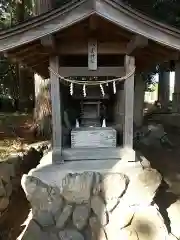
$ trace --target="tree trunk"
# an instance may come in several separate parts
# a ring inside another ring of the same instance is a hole
[[[35,94],[35,99],[34,120],[34,133],[39,136],[42,136],[47,138],[51,137],[51,131],[52,133],[51,124],[51,110],[50,97],[50,93],[49,80],[43,78],[37,74],[34,74]],[[34,1],[33,10],[33,14],[35,15],[39,15],[51,10],[52,6],[52,0],[37,0],[39,1]]]

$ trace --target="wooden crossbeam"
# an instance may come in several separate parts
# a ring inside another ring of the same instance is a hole
[[[43,36],[45,37],[41,38],[41,44],[45,47],[51,50],[51,51],[55,51],[55,43],[54,36],[50,35],[46,35],[48,36]]]
[[[148,44],[148,39],[140,35],[135,35],[135,37],[133,37],[133,39],[127,44],[126,53],[128,55],[134,55],[135,51],[137,51],[137,49],[141,49],[147,46]]]
[[[37,52],[37,48],[38,50],[41,45],[39,43],[35,43],[35,44],[28,45],[24,47],[18,48],[14,49],[16,50],[10,51],[4,53],[9,55],[7,56],[11,58],[11,56],[14,57],[12,56],[21,57],[22,55],[26,55],[30,52],[34,52],[33,51]]]
[[[119,76],[119,77],[124,75],[125,73],[124,67],[99,67],[97,70],[93,71],[88,70],[88,67],[63,67],[63,65],[60,69],[60,75],[64,77],[68,77],[79,76],[79,77],[84,76],[96,77],[97,76]]]
[[[73,43],[65,42],[60,42],[60,43],[57,47],[57,52],[61,55],[81,55],[88,54],[88,50],[87,43],[85,42],[71,42]],[[124,42],[120,43],[116,42],[99,42],[98,45],[98,54],[125,54],[126,50],[126,43]]]

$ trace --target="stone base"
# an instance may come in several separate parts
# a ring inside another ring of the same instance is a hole
[[[84,240],[88,239],[95,240],[135,239],[148,240],[167,239],[168,233],[162,217],[158,211],[157,207],[153,204],[153,200],[160,185],[162,179],[160,174],[155,170],[148,167],[144,169],[141,165],[140,161],[131,163],[121,161],[116,159],[114,160],[78,161],[67,162],[57,165],[50,163],[47,156],[42,159],[39,166],[28,174],[23,176],[22,181],[22,185],[27,197],[31,204],[32,208],[32,219],[22,238],[23,240],[36,239],[43,239],[58,240],[62,239],[71,240]]]
[[[53,158],[53,162],[58,163],[60,163],[66,161],[93,160],[108,160],[110,161],[114,159],[120,160],[120,159],[125,161],[132,162],[136,160],[135,156],[135,152],[133,149],[129,149],[120,147],[115,148],[111,147],[112,148],[64,148],[62,151],[58,149],[53,149],[53,155],[52,153]]]

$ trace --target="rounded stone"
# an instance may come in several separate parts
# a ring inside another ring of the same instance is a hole
[[[104,226],[108,224],[108,212],[107,212],[105,204],[103,200],[100,196],[93,196],[91,199],[91,207],[93,211],[96,215],[100,223]]]
[[[74,211],[73,214],[73,221],[74,227],[75,225],[77,229],[80,230],[84,229],[84,228],[87,224],[90,212],[90,210],[88,206],[86,205],[78,205],[80,206],[76,206]]]
[[[161,183],[162,179],[161,175],[157,170],[149,168],[150,169],[145,169],[140,172],[141,173],[134,174],[134,176],[132,177],[127,189],[126,192],[122,198],[122,202],[123,201],[128,205],[145,205],[147,206],[151,204]]]
[[[109,222],[108,227],[115,229],[117,229],[115,228],[121,229],[129,225],[133,218],[134,214],[134,209],[124,204],[121,204],[121,201],[113,211],[112,213],[109,213]]]
[[[47,211],[42,211],[38,210],[40,211],[37,210],[33,217],[33,219],[34,219],[43,227],[49,227],[54,225],[54,221],[53,217],[51,213]]]
[[[59,234],[59,238],[62,240],[84,240],[84,239],[83,235],[79,232],[75,230],[71,229],[67,229],[63,231],[60,231]]]
[[[6,195],[8,197],[10,197],[12,193],[13,189],[11,182],[10,182],[5,185]]]
[[[148,206],[150,207],[142,207],[138,209],[137,210],[132,220],[131,225],[132,229],[133,229],[137,232],[139,240],[154,240],[167,239],[168,237],[168,232],[163,219],[161,215],[158,210],[154,207],[152,206]]]
[[[170,233],[167,239],[168,240],[178,240],[178,238],[174,236],[174,235]]]
[[[1,197],[0,200],[0,211],[3,211],[8,207],[9,203],[9,198],[5,197]]]
[[[91,240],[107,240],[106,235],[105,229],[102,227],[100,223],[96,217],[92,217],[89,219],[89,223],[91,230]]]
[[[107,173],[109,174],[104,174],[102,177],[101,188],[101,192],[102,192],[106,202],[106,207],[108,211],[110,211],[114,208],[118,201],[121,196],[122,196],[126,189],[128,181],[127,177],[123,174],[117,173]]]
[[[62,184],[62,194],[65,199],[69,202],[72,203],[72,202],[77,204],[88,203],[89,200],[91,196],[92,186],[93,186],[94,174],[93,172],[85,172],[81,174],[69,174],[63,179]]]
[[[64,226],[65,228],[65,226],[67,223],[72,214],[73,208],[71,205],[66,205],[63,209],[56,221],[56,227],[60,228],[61,230]]]
[[[98,173],[93,173],[95,174],[94,181],[93,192],[92,190],[93,194],[94,195],[98,195],[100,193],[101,189],[101,182],[100,184],[101,178],[101,174],[97,172]]]
[[[39,239],[37,240],[47,240],[49,239],[46,233],[42,231],[40,226],[33,220],[31,220],[21,239],[24,240],[31,240],[31,239],[35,240]]]
[[[125,239],[130,240],[140,240],[138,236],[138,233],[130,226],[126,228],[125,228],[119,232],[119,233],[118,237],[114,238],[110,238],[110,240],[112,239],[113,240],[118,239],[116,240],[120,239],[127,240]],[[145,237],[144,239],[140,239],[142,240],[146,240]]]
[[[0,180],[0,197],[4,197],[8,194],[6,192],[5,185],[1,179]]]
[[[179,225],[180,215],[180,200],[177,200],[177,201],[170,205],[168,209],[167,208],[168,216],[170,221],[171,233],[178,238],[180,238],[180,229]]]

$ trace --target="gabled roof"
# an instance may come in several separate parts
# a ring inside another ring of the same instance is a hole
[[[58,9],[39,16],[24,23],[18,25],[8,30],[0,31],[0,52],[9,50],[17,47],[31,42],[41,38],[44,36],[55,33],[64,29],[85,19],[94,14],[95,14],[111,22],[116,25],[129,31],[143,36],[158,43],[169,47],[173,49],[180,50],[180,31],[177,29],[160,23],[149,18],[145,16],[125,5],[119,1],[115,0],[79,0],[73,1]]]

